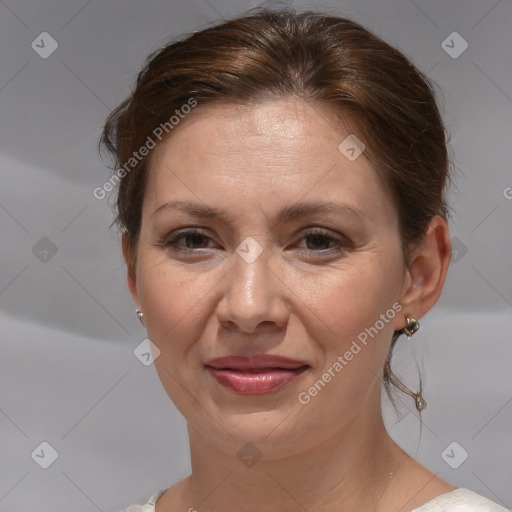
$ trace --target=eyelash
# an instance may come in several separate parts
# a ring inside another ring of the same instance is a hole
[[[315,250],[313,249],[302,249],[323,255],[331,255],[334,253],[345,252],[349,244],[343,240],[333,237],[327,232],[318,228],[312,228],[303,233],[301,240],[313,236],[319,236],[321,237],[330,244],[334,244],[335,246],[328,249]],[[180,232],[172,238],[159,244],[173,251],[185,253],[195,253],[199,250],[208,249],[204,248],[194,249],[186,247],[181,247],[178,245],[179,241],[191,237],[197,236],[202,237],[205,239],[212,239],[199,229],[188,229],[190,230]]]

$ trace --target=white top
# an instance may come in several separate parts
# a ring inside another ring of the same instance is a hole
[[[458,488],[450,492],[441,495],[421,506],[411,512],[511,512],[511,511],[468,489],[464,488]],[[153,494],[145,505],[133,505],[120,512],[155,512],[155,506],[157,499],[168,489],[164,489]]]

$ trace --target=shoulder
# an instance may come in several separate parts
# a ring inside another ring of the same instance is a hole
[[[466,488],[457,488],[457,489],[441,495],[426,503],[418,508],[415,509],[411,512],[510,512],[506,508]]]
[[[156,502],[161,495],[166,491],[166,489],[162,489],[153,494],[149,499],[144,505],[132,505],[119,512],[155,512],[155,506]]]

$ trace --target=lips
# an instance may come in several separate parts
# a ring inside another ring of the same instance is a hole
[[[267,354],[263,354],[250,357],[238,356],[229,356],[212,359],[205,365],[218,369],[228,369],[244,371],[251,370],[257,370],[273,368],[290,369],[296,369],[307,365],[305,362],[293,360],[282,356]]]
[[[230,356],[212,359],[205,366],[208,372],[223,386],[235,392],[243,394],[262,394],[277,390],[293,380],[308,369],[309,365],[302,361],[293,360],[282,356],[267,354],[262,354],[251,357],[237,356]]]

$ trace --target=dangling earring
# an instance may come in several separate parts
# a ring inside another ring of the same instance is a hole
[[[416,410],[421,413],[425,408],[426,408],[427,404],[421,393],[422,393],[420,388],[420,391],[414,395]]]
[[[143,320],[143,316],[144,316],[142,311],[137,309],[136,312],[136,314],[140,323],[144,326]]]
[[[409,340],[410,340],[414,333],[417,332],[420,327],[419,322],[411,316],[406,315],[406,321],[407,325],[399,332],[406,334]],[[420,413],[426,408],[427,404],[425,400],[422,395],[422,384],[420,379],[420,388],[417,393],[413,393],[410,395],[414,398],[416,410]]]
[[[422,395],[422,382],[420,377],[420,388],[418,392],[414,394],[413,395],[415,401],[415,405],[418,412],[420,413],[426,408],[427,404],[425,400]]]

